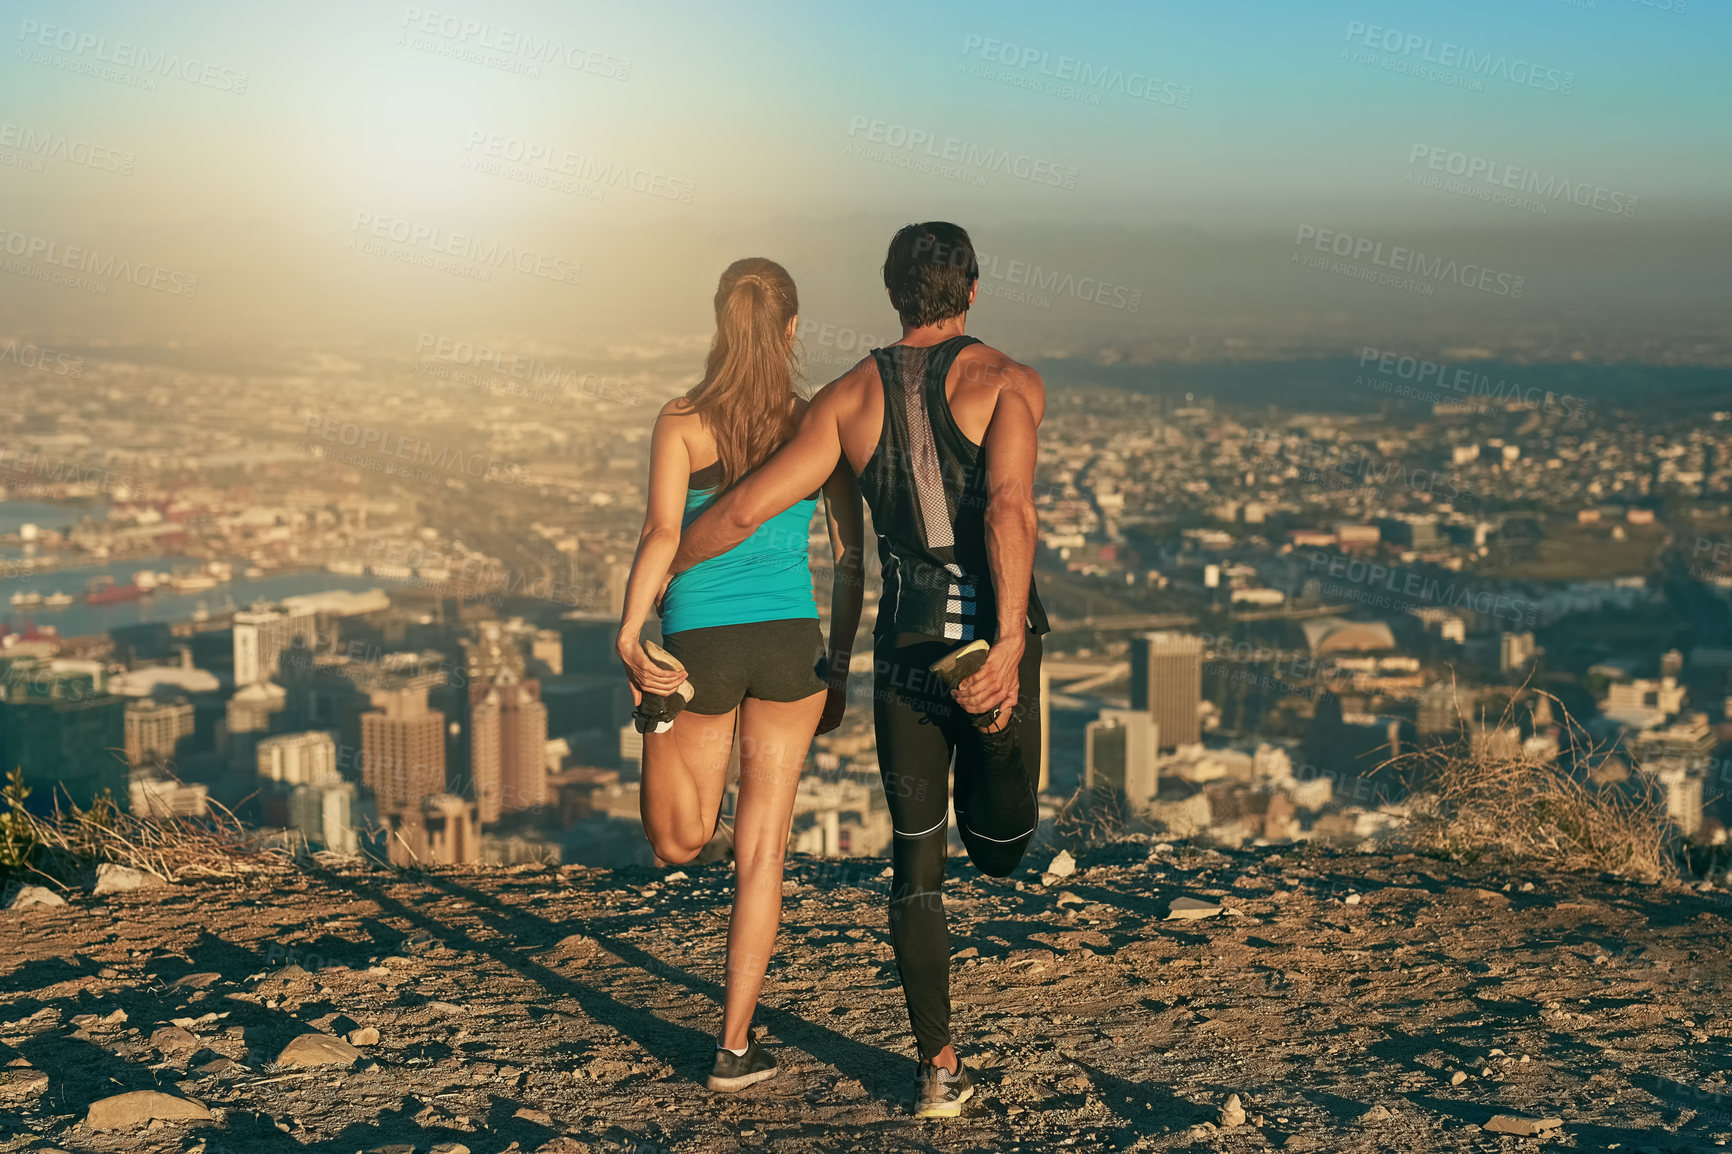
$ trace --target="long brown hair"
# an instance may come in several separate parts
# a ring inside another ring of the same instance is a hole
[[[793,348],[787,337],[787,325],[798,313],[798,296],[793,280],[781,264],[765,258],[747,258],[732,263],[721,276],[715,298],[717,330],[706,360],[703,379],[684,396],[688,406],[699,415],[715,440],[723,476],[721,488],[727,488],[773,454],[793,432]]]

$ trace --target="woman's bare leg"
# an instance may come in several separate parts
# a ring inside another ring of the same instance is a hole
[[[733,742],[736,710],[714,716],[680,712],[666,733],[645,735],[639,805],[645,832],[658,858],[669,863],[686,863],[697,856],[713,835],[721,801]]]
[[[722,1044],[734,1050],[745,1047],[769,957],[774,946],[781,910],[783,865],[799,776],[827,696],[820,692],[796,702],[775,702],[747,699],[742,708],[740,786],[735,812],[736,889],[729,936]]]

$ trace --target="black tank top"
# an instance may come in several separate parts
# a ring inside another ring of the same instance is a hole
[[[878,446],[858,478],[878,536],[883,588],[875,633],[910,632],[956,640],[994,639],[997,627],[996,599],[989,571],[984,519],[988,498],[985,453],[957,427],[944,390],[948,371],[961,350],[979,341],[960,335],[930,347],[894,346],[872,350],[883,387],[884,415]],[[1047,632],[1048,624],[1031,575],[1027,626],[1039,635]]]

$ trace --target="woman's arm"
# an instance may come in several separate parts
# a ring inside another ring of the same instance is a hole
[[[660,412],[652,435],[649,488],[645,520],[628,580],[616,649],[627,670],[637,702],[643,691],[662,694],[671,693],[686,678],[683,673],[666,671],[648,660],[641,643],[642,629],[667,576],[669,565],[679,545],[691,462],[674,401]]]
[[[851,654],[861,615],[863,595],[863,521],[861,497],[856,479],[847,461],[840,461],[823,487],[834,561],[828,656],[829,677],[828,698],[816,732],[823,733],[835,729],[840,723],[846,703],[846,685]]]

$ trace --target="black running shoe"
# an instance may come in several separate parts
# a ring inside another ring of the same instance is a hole
[[[956,1073],[927,1062],[922,1062],[917,1069],[916,1089],[914,1113],[916,1117],[925,1118],[955,1117],[961,1114],[963,1104],[974,1094],[974,1088],[964,1065],[959,1058]]]
[[[779,1071],[775,1059],[758,1045],[754,1033],[749,1035],[748,1046],[744,1055],[737,1055],[730,1050],[717,1047],[713,1068],[707,1082],[708,1090],[723,1093],[735,1093],[746,1087],[774,1076]]]
[[[953,692],[960,684],[979,670],[986,660],[990,647],[984,640],[975,640],[957,648],[929,666],[930,671],[938,675]],[[996,708],[988,713],[970,715],[973,723],[977,728],[985,729],[995,724],[1000,711]]]
[[[662,733],[668,730],[677,716],[696,694],[689,679],[680,684],[672,694],[664,695],[643,692],[641,704],[632,713],[634,725],[638,733]],[[684,672],[685,668],[682,663],[655,643],[646,639],[641,644],[652,662],[664,669]]]

